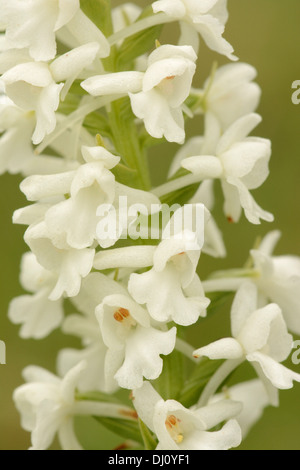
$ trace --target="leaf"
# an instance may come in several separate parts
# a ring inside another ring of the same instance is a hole
[[[232,292],[218,292],[214,293],[209,293],[205,295],[212,300],[207,310],[209,315],[211,315],[217,313],[218,309],[224,305],[228,299],[228,298],[232,296]]]
[[[120,419],[98,417],[94,416],[94,419],[100,423],[103,426],[117,435],[127,440],[131,440],[138,443],[144,444],[144,442],[140,429],[138,421],[134,422]]]
[[[90,114],[85,118],[84,123],[84,127],[94,136],[98,134],[102,136],[107,137],[111,139],[111,135],[110,126],[109,128],[108,122],[105,116],[99,112],[95,112]]]
[[[155,450],[157,446],[157,441],[154,437],[154,436],[148,428],[144,423],[143,421],[139,419],[139,426],[142,438],[143,438],[143,442],[145,446],[145,450]]]
[[[126,69],[126,66],[130,65],[132,61],[144,54],[148,53],[155,45],[155,40],[159,38],[163,27],[163,25],[159,25],[157,26],[151,27],[132,36],[124,41],[119,50],[117,61],[117,69],[122,70]],[[141,14],[137,21],[149,16],[153,15],[153,11],[151,6],[148,6]]]
[[[173,351],[173,353],[165,357],[164,356],[164,361],[163,370],[159,378],[153,382],[155,388],[164,400],[173,399],[177,399],[184,384],[185,377],[184,370],[184,359],[181,353],[177,351]]]
[[[205,358],[197,365],[182,389],[178,399],[182,405],[188,408],[196,404],[200,397],[202,392],[209,381],[214,374],[224,361],[213,361],[209,359]]]
[[[190,201],[197,191],[199,187],[199,184],[196,184],[192,185],[172,193],[165,195],[159,199],[162,201],[160,202],[171,205],[175,203],[182,205],[186,204]]]
[[[111,0],[80,0],[80,5],[82,10],[97,27],[103,32],[106,37],[112,34],[113,30],[111,16]]]

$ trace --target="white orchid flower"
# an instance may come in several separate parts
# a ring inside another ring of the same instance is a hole
[[[146,304],[148,311],[153,319],[160,322],[166,322],[173,321],[178,324],[187,326],[196,322],[200,316],[206,316],[206,309],[210,302],[205,296],[201,283],[196,271],[200,255],[200,248],[197,242],[195,234],[188,231],[184,231],[179,238],[173,237],[162,241],[155,250],[153,257],[153,269],[142,274],[132,274],[130,277],[128,288],[132,296],[138,303],[142,305]]]
[[[62,202],[49,209],[45,216],[45,221],[49,230],[50,238],[52,234],[65,235],[67,244],[73,248],[78,249],[83,249],[92,246],[96,237],[96,231],[99,218],[97,215],[97,208],[104,204],[113,204],[115,197],[115,178],[110,169],[117,165],[120,159],[114,156],[101,147],[96,148],[83,148],[83,153],[86,163],[80,166],[73,176],[70,186],[66,192],[70,197]],[[57,179],[65,175],[57,175]]]
[[[30,165],[34,158],[34,153],[31,139],[35,126],[35,118],[34,113],[25,112],[11,103],[8,103],[0,108],[0,132],[4,133],[0,136],[0,151],[1,155],[0,160],[0,175],[7,171],[12,174],[15,174],[26,171],[27,166]]]
[[[254,379],[254,380],[243,382],[225,389],[222,393],[216,395],[210,400],[210,404],[216,403],[222,400],[228,399],[242,404],[242,410],[235,418],[240,426],[241,427],[243,439],[247,437],[251,430],[262,417],[265,409],[270,405],[270,401],[263,383],[258,379]]]
[[[45,136],[53,131],[56,125],[55,112],[59,105],[59,99],[60,93],[64,84],[56,84],[49,70],[48,65],[41,63],[28,63],[17,65],[5,73],[2,77],[5,86],[6,92],[9,97],[14,103],[25,111],[34,111],[36,115],[36,127],[32,137],[33,143],[37,144],[41,142]]]
[[[143,84],[141,93],[130,93],[131,104],[134,114],[139,118],[143,120],[147,131],[150,135],[156,138],[160,138],[164,137],[171,142],[183,143],[185,138],[183,113],[182,106],[189,95],[193,78],[196,68],[195,62],[197,57],[193,50],[190,46],[171,46],[167,45],[158,47],[149,57],[148,62],[148,67],[143,78]]]
[[[139,205],[145,207],[147,211],[151,211],[151,205],[159,206],[159,200],[153,195],[144,191],[134,189],[116,182],[113,174],[110,170],[118,164],[120,159],[102,147],[90,147],[82,146],[82,155],[85,163],[76,170],[53,175],[33,176],[26,178],[21,185],[21,189],[26,195],[28,200],[39,201],[55,196],[60,197],[60,201],[49,208],[45,215],[45,223],[48,228],[48,236],[56,247],[64,249],[69,247],[80,250],[91,247],[96,239],[103,248],[113,246],[122,235],[125,228],[139,216],[136,210],[130,219],[126,217],[125,226],[121,225],[122,217],[120,203],[121,197],[126,198],[128,208],[139,200]],[[110,216],[119,219],[122,230],[107,234],[102,234],[98,228],[100,223],[106,226],[110,221]]]
[[[102,302],[103,298],[111,292],[115,292],[115,283],[104,275],[100,273],[91,273],[82,281],[82,285],[78,296],[72,298],[72,302],[81,314],[73,314],[68,316],[63,323],[62,329],[65,334],[72,335],[80,338],[82,345],[82,349],[67,348],[61,350],[58,355],[57,362],[57,369],[60,376],[65,376],[71,369],[84,360],[86,364],[86,368],[82,373],[77,384],[79,392],[87,392],[93,390],[98,390],[103,392],[107,392],[107,385],[105,377],[105,358],[107,351],[107,346],[104,344],[98,322],[95,315],[96,307]]]
[[[230,419],[241,411],[241,405],[238,403],[226,401],[200,409],[189,409],[185,408],[178,402],[174,400],[170,400],[164,401],[149,382],[144,382],[142,388],[133,391],[133,403],[140,418],[158,438],[158,443],[157,450],[226,450],[240,446],[241,441],[241,431],[239,426],[235,420]],[[224,421],[228,421],[219,432],[210,432],[208,431]]]
[[[194,44],[195,49],[198,50],[198,41],[197,34],[200,34],[209,48],[227,57],[232,60],[238,60],[233,54],[234,51],[231,45],[222,37],[228,17],[226,0],[207,0],[203,1],[195,0],[158,0],[152,4],[154,13],[163,12],[169,16],[181,22],[182,34],[186,44]],[[181,43],[184,41],[181,38]]]
[[[220,123],[223,132],[239,119],[255,111],[259,103],[261,93],[261,89],[257,84],[253,82],[257,75],[256,69],[250,65],[245,63],[237,63],[235,64],[228,64],[221,67],[214,73],[212,81],[211,76],[204,85],[203,92],[205,97],[204,102],[205,110],[214,114]]]
[[[107,41],[103,34],[93,23],[80,9],[80,4],[79,0],[29,0],[25,2],[21,0],[1,0],[0,5],[3,25],[6,30],[5,39],[5,47],[11,49],[15,48],[20,49],[28,48],[32,58],[37,61],[45,61],[52,60],[56,55],[57,50],[56,39],[56,33],[60,34],[63,27],[67,28],[68,34],[73,36],[79,46],[91,42],[96,41],[101,49],[101,57],[108,57],[110,48]]]
[[[210,213],[206,221],[204,229],[204,243],[202,251],[207,254],[214,257],[220,257],[222,258],[226,256],[226,247],[225,247],[222,234],[216,223],[216,222]],[[195,137],[188,140],[180,149],[175,156],[170,167],[169,174],[169,178],[173,177],[180,168],[181,166],[181,162],[187,158],[197,154],[204,144],[204,137]],[[213,180],[205,180],[199,187],[194,196],[190,199],[189,204],[198,204],[202,202],[208,211],[212,211],[215,202],[213,188]]]
[[[281,363],[287,359],[292,350],[293,338],[289,335],[279,305],[271,304],[257,310],[258,294],[256,285],[246,281],[237,292],[231,311],[231,318],[232,338],[225,338],[194,351],[195,358],[205,356],[211,359],[226,359],[238,364],[246,360],[251,363],[257,372],[270,394],[271,404],[277,404],[277,394],[275,389],[285,390],[293,387],[293,381],[300,382],[300,375],[286,368]]]
[[[273,250],[281,235],[279,231],[273,231],[266,236],[257,250],[252,250],[251,253],[254,263],[254,269],[258,274],[252,279],[256,283],[260,294],[266,299],[262,302],[272,301],[279,305],[282,311],[285,320],[290,331],[298,335],[300,334],[300,315],[299,311],[300,303],[300,257],[290,255],[282,256],[273,256]]]
[[[290,255],[278,256],[274,256],[273,252],[278,241],[281,235],[280,231],[273,231],[266,235],[257,249],[253,249],[250,253],[253,261],[253,266],[250,270],[237,270],[243,277],[235,277],[236,271],[234,270],[225,277],[216,279],[210,279],[205,281],[204,285],[206,292],[221,291],[236,291],[244,281],[246,275],[257,286],[259,293],[259,302],[260,306],[264,306],[270,301],[279,305],[289,330],[298,335],[300,334],[299,296],[300,280],[300,264],[299,257]]]
[[[24,48],[28,47],[32,56],[36,60],[50,60],[54,58],[56,54],[56,47],[55,32],[69,22],[80,8],[79,0],[31,0],[24,2],[21,0],[10,0],[12,1],[1,0],[0,5],[2,16],[2,21],[6,27],[6,41],[11,48]]]
[[[52,205],[45,214],[46,221],[49,227],[48,234],[58,248],[65,248],[72,247],[76,249],[86,248],[92,245],[95,239],[97,220],[96,214],[98,206],[106,202],[112,202],[115,196],[114,187],[115,178],[109,170],[119,163],[119,158],[114,156],[101,147],[82,147],[82,153],[86,163],[76,170],[53,175],[37,176],[31,176],[23,181],[21,188],[28,200],[41,201],[54,197],[59,197],[61,202]],[[83,217],[82,221],[78,224],[78,217]],[[70,198],[64,198],[68,194]]]
[[[209,213],[208,218],[205,224],[204,233],[204,244],[202,249],[203,253],[207,254],[213,257],[220,258],[226,258],[226,248],[224,242],[222,233],[217,224],[214,218]],[[210,211],[212,210],[214,205],[213,182],[212,180],[205,180],[199,187],[199,188],[193,197],[189,202],[191,204],[197,204],[202,203]]]
[[[8,99],[0,108],[0,131],[2,135],[0,138],[0,174],[7,172],[14,174],[20,173],[25,176],[37,174],[51,174],[64,172],[74,169],[80,165],[76,160],[71,160],[65,156],[66,148],[71,149],[71,139],[74,141],[75,136],[70,132],[66,132],[52,144],[52,149],[58,153],[62,154],[63,159],[44,154],[39,156],[36,155],[32,144],[32,136],[36,123],[35,112],[25,111],[15,106],[11,100]]]
[[[54,273],[57,279],[55,286],[49,296],[49,299],[54,301],[60,299],[62,296],[73,297],[77,295],[80,289],[82,278],[86,277],[92,269],[95,252],[95,249],[89,248],[78,250],[68,247],[64,249],[58,248],[54,245],[49,237],[48,228],[44,222],[31,225],[27,230],[24,238],[33,253],[35,254],[38,261],[44,268]]]
[[[255,137],[247,137],[252,130],[261,122],[261,117],[256,114],[249,114],[235,122],[223,135],[218,142],[215,149],[215,156],[203,152],[206,148],[200,149],[199,156],[192,156],[183,160],[180,165],[200,178],[207,179],[220,179],[225,199],[224,211],[229,221],[236,222],[240,219],[242,207],[247,218],[252,224],[259,224],[261,219],[271,222],[275,219],[271,214],[260,208],[251,195],[249,190],[259,188],[267,178],[269,173],[268,166],[271,154],[271,145],[269,140]],[[210,142],[206,143],[208,150],[212,150],[212,139],[216,129],[212,132],[208,131]],[[210,125],[217,128],[215,118],[211,117]]]
[[[147,132],[156,139],[164,137],[171,142],[183,143],[185,136],[182,106],[189,95],[193,78],[196,68],[195,62],[197,57],[192,47],[188,46],[179,46],[165,45],[157,48],[148,58],[148,67],[145,73],[139,72],[123,72],[92,77],[83,82],[81,86],[89,93],[94,96],[108,95],[117,93],[124,94],[129,94],[133,111],[136,116],[144,121]]]
[[[62,300],[50,301],[49,297],[57,281],[55,275],[51,272],[46,270],[38,263],[34,254],[29,252],[23,256],[21,266],[21,284],[23,288],[34,294],[32,295],[24,295],[17,297],[10,303],[8,315],[13,324],[21,324],[20,337],[27,338],[41,339],[47,336],[55,329],[61,325],[64,316]]]
[[[13,398],[16,406],[21,415],[22,427],[31,433],[32,441],[32,450],[45,450],[50,447],[57,433],[62,450],[83,450],[75,434],[73,419],[75,415],[89,415],[128,419],[134,420],[134,411],[128,408],[117,405],[107,403],[84,401],[77,401],[75,393],[79,379],[86,366],[83,361],[68,372],[66,376],[62,379],[47,371],[41,368],[33,366],[28,367],[22,372],[27,383],[17,388],[14,392]]]
[[[122,293],[116,293],[106,297],[96,310],[96,316],[99,322],[103,340],[108,348],[106,357],[105,372],[107,382],[109,388],[115,388],[115,380],[120,387],[130,389],[142,387],[143,381],[143,377],[150,380],[155,380],[161,374],[163,366],[163,361],[160,355],[167,355],[171,353],[175,347],[176,335],[176,328],[166,331],[156,328],[151,325],[151,319],[147,311],[131,299],[129,295],[125,295]],[[119,290],[117,284],[116,291]]]
[[[56,128],[56,114],[60,101],[61,92],[65,85],[61,82],[67,81],[67,89],[71,86],[72,82],[78,77],[81,71],[93,63],[99,51],[99,45],[96,43],[89,43],[71,51],[58,58],[49,65],[44,62],[33,62],[19,56],[20,53],[16,52],[16,65],[6,71],[1,78],[5,86],[5,90],[8,97],[19,107],[25,111],[34,111],[36,118],[36,126],[32,138],[34,144],[38,144],[43,140],[46,135],[51,133]],[[10,56],[14,57],[16,51],[10,51]]]

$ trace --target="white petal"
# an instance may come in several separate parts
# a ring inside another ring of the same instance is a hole
[[[280,364],[276,361],[267,355],[257,352],[247,356],[247,360],[251,362],[258,363],[261,367],[268,380],[277,388],[281,390],[291,389],[293,386],[293,381],[300,382],[300,375],[292,371]]]
[[[291,335],[288,334],[287,328],[281,313],[281,309],[275,304],[270,304],[265,307],[253,313],[247,320],[243,328],[239,334],[238,339],[243,345],[248,354],[254,353],[256,351],[263,351],[263,348],[267,346],[268,355],[279,362],[286,360],[290,353],[292,348],[293,339]]]
[[[263,384],[260,380],[254,380],[246,382],[233,386],[227,392],[230,399],[242,403],[242,410],[236,418],[242,430],[243,438],[247,436],[251,429],[261,418],[265,409],[270,403],[268,395]]]
[[[161,396],[157,393],[153,386],[148,382],[144,382],[142,387],[133,391],[133,403],[138,414],[140,419],[148,426],[150,430],[154,431],[153,423],[153,419],[155,408],[157,403],[162,400]]]
[[[77,295],[80,289],[82,278],[86,277],[90,272],[92,268],[95,253],[95,249],[85,249],[83,250],[72,250],[68,252],[65,252],[61,262],[59,278],[57,283],[49,298],[52,300],[57,300],[65,294],[69,297],[73,297]]]
[[[9,307],[9,319],[15,324],[21,324],[20,337],[27,339],[29,338],[40,339],[44,338],[47,336],[61,324],[63,317],[63,309],[60,301],[53,302],[48,300],[49,292],[47,288],[32,296],[27,295],[18,297],[12,300]]]
[[[79,9],[77,12],[66,26],[67,28],[76,39],[80,45],[82,45],[94,42],[100,44],[99,57],[104,58],[109,56],[110,52],[110,47],[108,42],[105,36],[93,22]]]
[[[230,222],[238,222],[241,216],[242,210],[239,193],[236,187],[230,184],[225,180],[221,180],[221,184],[224,196],[224,213],[227,218]]]
[[[186,13],[186,9],[182,1],[180,0],[158,0],[152,4],[152,6],[154,13],[163,12],[174,18],[178,19],[184,17]]]
[[[195,439],[195,450],[216,450],[223,451],[238,447],[241,444],[242,438],[240,426],[236,420],[231,420],[224,425],[221,431],[215,432],[202,432],[198,442]]]
[[[75,391],[81,375],[86,368],[87,365],[85,361],[82,361],[73,368],[66,374],[61,383],[61,392],[63,400],[68,404],[73,404],[75,400]]]
[[[219,68],[216,72],[213,83],[208,93],[207,100],[207,106],[210,111],[215,114],[222,125],[223,130],[227,129],[236,121],[240,118],[256,110],[259,103],[261,92],[260,88],[257,84],[251,82],[256,78],[257,74],[255,68],[245,63],[237,63],[235,64],[228,64]],[[208,81],[203,85],[205,90],[209,84]]]
[[[257,287],[253,283],[245,281],[239,289],[236,295],[232,306],[231,313],[231,328],[233,337],[237,337],[244,326],[247,320],[253,312],[257,311]]]
[[[131,275],[128,288],[130,293],[138,303],[147,305],[148,310],[153,319],[162,322],[166,322],[172,319],[175,323],[187,326],[196,322],[209,303],[203,303],[204,298],[200,296],[197,298],[185,296],[180,283],[178,273],[174,272],[174,269],[167,267],[163,272],[159,273],[152,270],[140,275],[136,274]]]
[[[223,234],[212,217],[207,223],[205,228],[204,245],[202,251],[207,254],[213,257],[220,258],[225,258],[227,253],[223,238]]]
[[[79,391],[84,393],[93,390],[105,391],[104,366],[105,354],[107,350],[101,340],[100,335],[99,336],[99,340],[90,346],[81,350],[71,349],[64,349],[60,351],[57,361],[57,368],[60,375],[64,376],[73,368],[82,361],[86,361],[86,367],[80,376],[77,385]]]
[[[60,99],[60,94],[63,87],[63,84],[56,85],[58,84],[53,83],[41,91],[40,98],[37,106],[35,110],[36,114],[37,123],[32,139],[33,143],[37,145],[37,144],[41,143],[45,136],[52,133],[56,126],[56,117],[55,112],[58,108]]]
[[[130,92],[137,93],[142,89],[142,82],[144,74],[140,72],[118,72],[120,73],[109,74],[91,77],[81,83],[82,88],[86,91],[93,96],[101,96],[113,94],[126,94]]]
[[[37,223],[42,222],[44,218],[44,216],[47,211],[51,206],[51,204],[36,203],[21,209],[16,210],[13,215],[13,223],[16,224],[29,225]]]
[[[271,256],[278,242],[281,237],[281,232],[277,230],[276,230],[267,234],[262,241],[259,247],[259,251],[266,255],[267,255]]]
[[[64,410],[58,406],[55,402],[45,400],[40,404],[37,415],[37,421],[36,426],[32,433],[32,442],[33,450],[47,450],[51,445],[54,439],[55,435],[64,419],[65,419]]]
[[[223,172],[221,164],[217,157],[210,156],[206,156],[202,155],[203,156],[193,156],[185,159],[181,162],[181,166],[194,174],[198,174],[201,178],[206,179],[211,179],[220,178]]]
[[[175,175],[176,172],[180,169],[181,165],[181,161],[185,159],[194,155],[202,155],[202,149],[204,141],[204,137],[199,137],[197,136],[187,140],[185,144],[179,149],[172,161],[168,175],[169,179],[170,178]]]
[[[81,151],[84,159],[86,163],[90,163],[101,162],[106,169],[110,170],[116,166],[120,162],[120,158],[114,155],[103,147],[98,147],[100,146],[94,147],[82,146]]]
[[[195,414],[197,414],[205,424],[207,430],[212,429],[216,426],[222,422],[227,421],[231,418],[234,418],[242,412],[243,406],[238,400],[234,401],[230,400],[223,400],[217,401],[205,407],[200,408],[197,410],[195,410]]]
[[[246,187],[243,182],[235,178],[230,177],[227,180],[228,183],[232,185],[237,189],[239,193],[240,203],[243,208],[245,212],[245,215],[250,222],[257,225],[260,224],[260,219],[264,220],[268,222],[274,222],[274,216],[270,213],[265,211],[257,204],[252,196]]]
[[[199,48],[199,36],[197,31],[193,28],[191,28],[190,24],[186,22],[182,21],[180,21],[180,37],[178,42],[179,46],[183,46],[187,44],[191,45],[196,53],[197,54],[198,54]]]
[[[31,139],[35,124],[34,116],[32,119],[23,117],[3,134],[0,139],[0,150],[1,154],[0,163],[0,174],[1,174],[7,171],[12,174],[15,174],[20,172],[24,172],[26,168],[30,163],[34,157],[33,146],[32,148]]]
[[[125,288],[105,275],[100,273],[91,273],[82,281],[82,285],[79,293],[76,297],[72,298],[72,301],[80,312],[84,313],[87,317],[92,316],[94,319],[94,315],[96,307],[101,304],[104,298],[111,295],[116,294],[121,294],[126,295],[127,291]]]
[[[29,201],[37,201],[41,199],[45,199],[54,196],[68,194],[70,191],[71,184],[73,180],[76,173],[74,171],[53,175],[47,175],[31,176],[27,178],[21,183],[20,188],[23,193],[24,193]]]
[[[33,386],[38,383],[41,384],[49,384],[58,385],[60,384],[60,380],[58,377],[47,370],[37,366],[28,366],[23,370],[22,375],[25,381],[29,383],[31,382],[35,383],[31,386]],[[53,386],[53,390],[54,392],[54,388]]]
[[[233,55],[234,49],[222,36],[224,29],[223,25],[215,18],[210,15],[201,17],[195,21],[195,26],[197,30],[201,35],[209,48],[221,54],[227,56],[231,60],[238,60],[236,56]]]
[[[59,11],[57,2],[40,0],[33,2],[20,2],[17,0],[11,0],[8,5],[3,4],[2,9],[4,16],[8,25],[6,29],[6,36],[8,43],[11,47],[24,48],[28,47],[31,55],[35,60],[50,60],[54,58],[56,53],[56,45],[54,29]]]
[[[154,89],[145,93],[143,92],[136,94],[130,94],[132,110],[137,117],[143,120],[147,131],[150,135],[156,138],[160,138],[165,137],[170,142],[183,143],[185,138],[183,114],[181,108],[175,109],[170,108],[167,100],[161,92],[156,89]]]
[[[72,418],[68,418],[67,420],[62,423],[58,430],[58,437],[62,450],[66,450],[73,451],[83,450],[83,449],[77,438],[75,434],[74,427],[73,419]]]
[[[232,145],[236,143],[244,140],[250,133],[263,119],[257,114],[253,113],[239,119],[225,132],[218,145],[217,150],[217,154],[219,155],[229,150]]]
[[[59,14],[56,22],[55,29],[56,30],[60,29],[62,27],[68,23],[73,17],[80,7],[80,3],[79,0],[59,0]]]
[[[44,269],[38,262],[34,254],[29,251],[22,256],[21,265],[20,283],[24,289],[30,292],[36,292],[47,286],[51,285],[52,279],[52,274]]]
[[[122,388],[132,389],[141,387],[143,383],[143,377],[149,380],[155,380],[161,374],[163,366],[163,361],[160,355],[167,355],[171,353],[175,347],[176,333],[176,327],[167,332],[163,332],[152,328],[140,328],[136,329],[135,333],[131,336],[126,345],[124,363],[115,376],[118,383]]]
[[[82,70],[92,64],[96,57],[99,50],[99,43],[90,43],[74,49],[59,57],[50,65],[50,69],[53,77],[56,82],[64,81],[68,78],[72,77],[76,78]]]
[[[269,170],[268,165],[271,154],[271,144],[269,140],[265,139],[250,139],[250,138],[234,145],[226,152],[222,154],[221,160],[223,164],[225,175],[237,178],[241,178],[248,189],[255,189],[262,185],[269,175]]]
[[[4,74],[2,78],[6,86],[6,91],[10,96],[10,90],[9,86],[17,82],[21,81],[33,86],[34,87],[39,87],[43,88],[49,86],[53,81],[51,74],[47,65],[43,63],[30,62],[17,65]],[[17,94],[11,93],[13,101],[19,101],[24,104],[23,100],[27,98]]]
[[[95,269],[101,270],[117,268],[123,268],[127,267],[132,268],[144,268],[149,267],[153,265],[153,258],[155,250],[155,247],[151,246],[136,246],[134,247],[127,247],[108,250],[98,252],[95,256],[94,265]]]
[[[200,357],[204,356],[214,360],[223,359],[238,359],[244,357],[244,352],[239,342],[234,339],[230,338],[224,338],[205,347],[203,347],[194,351],[194,357]]]

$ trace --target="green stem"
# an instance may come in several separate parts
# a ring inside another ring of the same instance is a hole
[[[110,123],[114,139],[115,146],[117,151],[122,157],[127,165],[132,169],[136,170],[138,174],[138,183],[139,189],[150,190],[151,185],[149,169],[145,153],[141,145],[135,121],[135,117],[131,110],[130,102],[128,98],[124,98],[111,104],[111,110],[109,114]]]

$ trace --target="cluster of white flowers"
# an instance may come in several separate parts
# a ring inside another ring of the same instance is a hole
[[[11,300],[9,319],[20,326],[21,338],[43,339],[57,328],[82,340],[82,349],[64,349],[58,353],[57,375],[32,365],[24,370],[25,384],[15,390],[14,400],[22,418],[22,426],[32,433],[32,449],[48,449],[57,433],[62,449],[82,449],[74,430],[74,416],[79,415],[93,416],[126,439],[125,447],[167,450],[225,450],[237,447],[268,406],[279,406],[278,390],[291,388],[300,375],[282,365],[292,351],[293,339],[289,332],[300,334],[300,261],[294,256],[272,256],[279,234],[272,231],[251,254],[252,264],[243,269],[218,272],[201,281],[197,272],[201,252],[217,258],[227,256],[222,234],[210,212],[214,205],[213,182],[220,179],[224,200],[224,214],[230,222],[238,222],[243,212],[250,223],[271,222],[274,216],[259,207],[250,191],[260,187],[269,176],[270,140],[249,136],[262,119],[255,113],[261,92],[255,81],[256,71],[251,65],[237,62],[232,46],[222,37],[228,17],[227,0],[159,0],[149,4],[145,11],[131,2],[112,9],[108,0],[0,0],[0,66],[2,97],[0,103],[0,172],[20,173],[25,176],[20,189],[32,204],[15,212],[13,222],[26,225],[25,239],[30,251],[23,256],[21,267],[21,285],[29,293]],[[120,237],[141,215],[135,212],[122,226],[122,233],[107,241],[96,228],[110,220],[100,209],[107,204],[120,218],[120,196],[149,209],[166,201],[205,206],[204,242],[196,231],[185,230],[153,243]],[[198,349],[189,344],[185,327],[196,324],[216,307],[215,299],[229,292],[236,292],[231,311],[232,336]],[[146,151],[161,141],[174,142],[181,145],[170,169],[168,182],[152,189]],[[192,88],[201,39],[211,49],[234,62],[213,70],[202,89]],[[259,378],[244,383],[227,385],[232,372],[246,360],[252,364]],[[179,21],[180,35],[177,44],[160,44],[159,39],[163,25]],[[185,124],[197,114],[204,115],[204,134],[186,141]],[[131,399],[120,403],[119,389],[127,389]],[[66,298],[75,313],[65,314]]]

